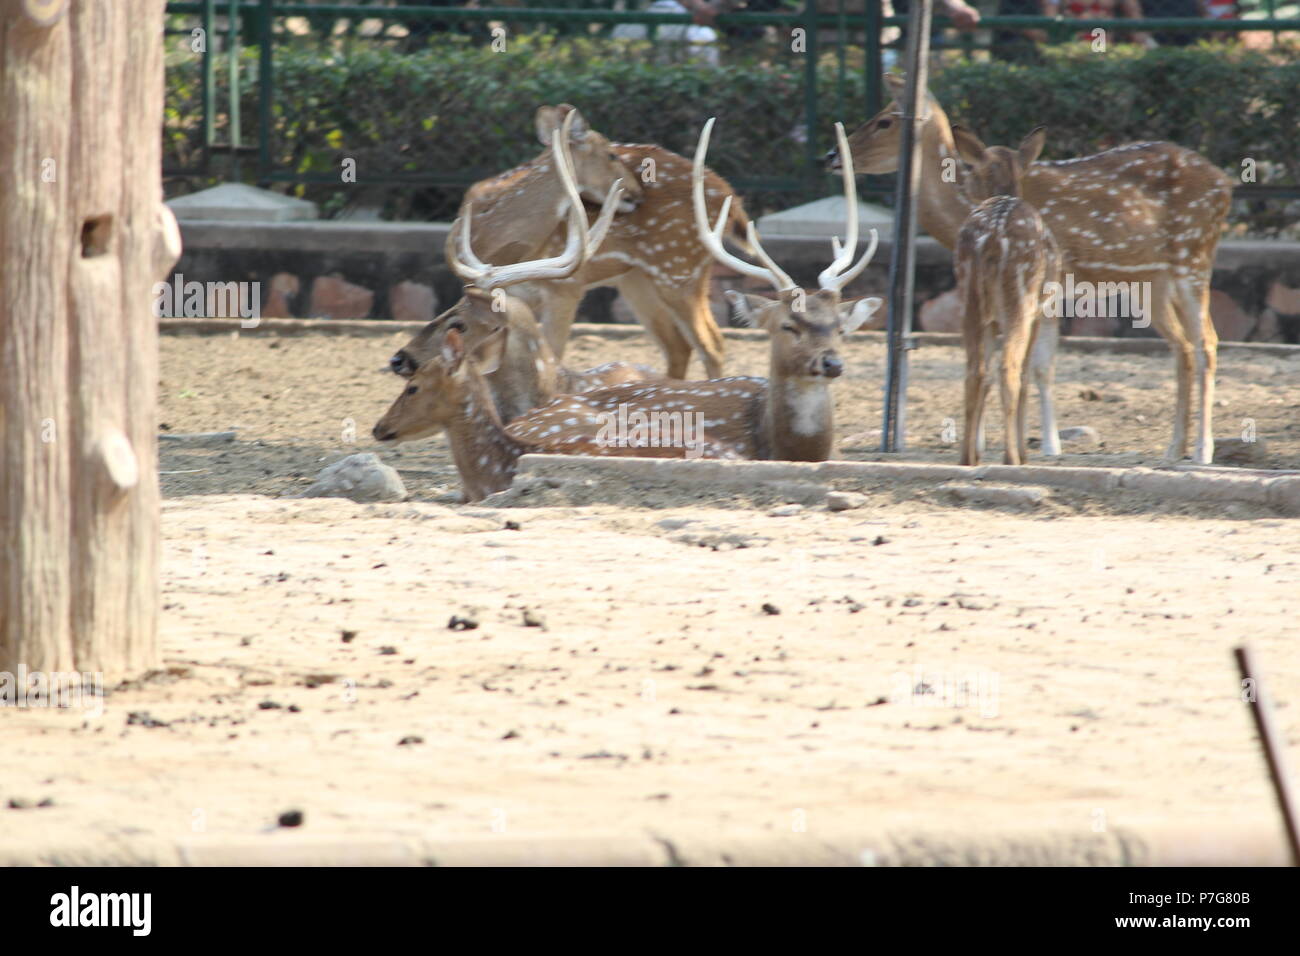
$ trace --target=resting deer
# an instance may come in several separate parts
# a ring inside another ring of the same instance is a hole
[[[955,146],[970,166],[965,179],[966,196],[977,204],[959,231],[953,261],[964,306],[963,335],[966,352],[965,421],[960,464],[978,465],[982,444],[984,410],[995,361],[998,365],[1005,432],[1004,463],[1023,464],[1027,457],[1025,418],[1027,384],[1024,368],[1036,336],[1058,320],[1044,315],[1045,283],[1058,281],[1060,255],[1054,239],[1035,208],[1020,197],[1021,176],[1043,149],[1045,128],[1033,130],[1016,151],[1003,147],[986,147],[973,133],[954,127]],[[1045,406],[1044,434],[1056,431]]]
[[[1187,454],[1194,375],[1199,395],[1194,461],[1206,465],[1213,457],[1212,414],[1217,337],[1208,309],[1211,274],[1216,247],[1231,203],[1232,181],[1223,173],[1194,151],[1164,141],[1131,144],[1077,159],[1035,163],[1023,172],[1023,197],[1036,208],[1059,245],[1063,273],[1072,275],[1075,283],[1089,282],[1099,289],[1099,300],[1132,282],[1145,283],[1150,290],[1146,317],[1172,347],[1177,373],[1177,399],[1172,440],[1165,457],[1178,460]],[[955,146],[947,117],[937,101],[927,93],[921,115],[919,134],[924,188],[917,198],[920,227],[951,250],[972,204],[961,194],[958,178],[944,174],[955,157]],[[885,173],[897,170],[903,79],[888,75],[896,99],[849,137],[854,161],[862,173]],[[1044,326],[1030,360],[1041,392],[1048,391],[1056,344],[1055,327]],[[1059,455],[1058,436],[1043,434],[1043,451]]]
[[[445,430],[462,482],[464,500],[473,501],[509,486],[522,445],[506,437],[496,401],[485,377],[497,371],[506,352],[508,320],[500,314],[495,326],[485,321],[468,324],[450,323],[440,331],[438,353],[424,361],[385,415],[373,426],[373,438],[384,443],[418,439]],[[560,256],[499,267],[487,266],[468,252],[468,239],[472,232],[472,209],[467,208],[463,234],[467,262],[459,263],[479,288],[475,292],[489,294],[496,286],[525,281],[547,281],[568,276],[601,244],[617,206],[621,185],[614,183],[595,225],[588,231],[585,212],[577,202],[568,207],[569,225],[565,248]]]
[[[550,146],[555,129],[562,129],[572,152],[580,192],[587,200],[600,201],[614,180],[624,183],[624,204],[598,254],[567,280],[539,286],[522,285],[514,292],[532,308],[554,353],[562,358],[578,305],[588,288],[615,285],[663,353],[668,377],[684,379],[693,349],[699,350],[707,376],[716,377],[722,372],[723,340],[709,307],[709,281],[713,258],[696,238],[690,215],[691,163],[683,157],[654,145],[613,144],[590,128],[574,106],[540,107],[535,121],[541,143]],[[462,207],[473,204],[477,223],[475,250],[485,261],[507,264],[554,254],[562,246],[565,197],[552,159],[545,153],[531,161],[468,189]],[[727,197],[733,198],[728,225],[736,238],[742,235],[748,220],[738,199],[724,179],[708,171],[706,178],[710,211],[716,211]],[[461,246],[456,229],[451,230],[446,245],[449,261]]]
[[[561,394],[578,393],[628,382],[662,380],[662,376],[644,366],[618,362],[582,371],[572,370],[559,363],[527,303],[506,291],[525,283],[541,290],[553,283],[568,281],[608,237],[608,222],[593,230],[580,255],[567,261],[563,267],[539,274],[533,261],[501,266],[486,265],[472,250],[478,215],[471,202],[467,204],[453,231],[459,238],[458,248],[447,252],[452,269],[466,282],[462,299],[419,332],[390,361],[390,370],[410,379],[423,364],[439,354],[447,332],[454,329],[464,337],[466,348],[472,355],[482,340],[502,328],[506,343],[496,367],[484,375],[500,418],[507,422]],[[558,130],[553,132],[552,163],[560,172],[558,186],[571,197],[570,210],[581,209],[575,172],[570,162],[567,141]],[[569,240],[575,231],[567,227]]]
[[[715,225],[710,227],[704,194],[704,161],[714,120],[704,126],[694,159],[693,206],[699,240],[717,260],[744,274],[769,282],[779,292],[776,300],[730,292],[727,296],[737,316],[768,331],[771,339],[769,379],[742,377],[695,382],[627,385],[576,396],[564,396],[510,424],[507,434],[547,451],[568,452],[604,443],[612,421],[666,414],[694,417],[717,449],[740,458],[821,461],[833,456],[833,401],[829,386],[844,370],[837,351],[842,334],[858,328],[882,303],[877,297],[842,304],[840,291],[866,268],[877,246],[875,230],[865,254],[854,264],[858,233],[855,185],[843,129],[836,128],[845,155],[844,184],[847,201],[847,235],[843,247],[833,239],[834,262],[819,275],[820,290],[809,296],[766,254],[749,224],[747,240],[762,265],[753,265],[726,252],[722,240],[731,200],[725,202]],[[647,446],[627,443],[631,454]]]

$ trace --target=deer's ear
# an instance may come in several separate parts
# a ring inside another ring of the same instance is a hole
[[[962,159],[972,165],[980,161],[986,150],[985,144],[971,131],[958,125],[952,125],[951,130],[959,155]]]
[[[904,95],[906,87],[906,80],[905,75],[897,73],[885,73],[884,78],[892,93],[896,99],[900,98]]]
[[[764,309],[772,304],[772,300],[761,296],[745,294],[735,290],[728,290],[723,294],[728,304],[732,325],[751,328],[757,328],[762,326],[760,317]]]
[[[538,139],[543,146],[550,147],[552,143],[552,133],[559,125],[562,119],[562,115],[559,108],[551,106],[542,106],[537,109],[535,116],[535,128]]]
[[[582,114],[575,106],[566,103],[557,107],[557,115],[562,123],[571,113],[570,139],[574,144],[584,141],[589,131],[588,125]]]
[[[1047,126],[1039,126],[1026,136],[1018,148],[1019,161],[1022,168],[1026,168],[1037,159],[1044,147],[1047,130]]]
[[[874,315],[881,307],[883,300],[878,297],[865,297],[854,302],[843,304],[840,308],[840,322],[842,332],[847,333],[856,331]]]
[[[455,372],[461,364],[465,355],[465,347],[463,339],[459,331],[453,328],[449,330],[444,337],[440,352],[442,362],[448,372]]]
[[[476,366],[483,375],[489,375],[498,370],[504,357],[508,334],[506,326],[501,326],[481,340],[476,346],[473,353]]]

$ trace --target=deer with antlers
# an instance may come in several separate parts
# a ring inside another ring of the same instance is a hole
[[[1078,159],[1033,163],[1023,172],[1022,195],[1038,212],[1060,247],[1062,273],[1073,277],[1075,287],[1087,282],[1097,289],[1127,289],[1135,281],[1148,290],[1146,314],[1134,316],[1137,328],[1151,323],[1169,343],[1176,359],[1177,391],[1173,436],[1165,457],[1178,460],[1187,454],[1195,381],[1197,402],[1193,461],[1207,465],[1213,458],[1212,412],[1217,339],[1208,306],[1213,259],[1231,201],[1232,180],[1197,153],[1164,141],[1129,144]],[[920,111],[919,130],[923,187],[918,197],[918,220],[922,228],[951,250],[973,205],[962,193],[955,141],[946,114],[928,92]],[[887,75],[896,100],[853,133],[849,140],[855,166],[864,173],[885,173],[897,170],[903,78]],[[1055,324],[1043,324],[1029,361],[1046,409],[1049,404],[1057,332]],[[1043,452],[1060,454],[1058,435],[1044,431]]]
[[[389,370],[410,379],[421,365],[440,354],[447,332],[457,330],[471,355],[482,340],[502,329],[505,344],[497,364],[484,376],[501,420],[508,422],[562,394],[572,394],[629,382],[662,380],[662,376],[645,366],[616,362],[581,371],[560,364],[527,303],[510,292],[524,285],[543,290],[549,285],[569,281],[575,271],[583,267],[608,236],[610,220],[602,219],[592,228],[579,256],[561,256],[559,266],[546,265],[546,260],[497,265],[485,264],[473,251],[477,212],[472,203],[465,203],[463,219],[458,219],[453,231],[459,238],[458,248],[447,252],[453,271],[466,283],[462,299],[415,335],[390,361]],[[569,210],[582,210],[576,170],[572,164],[568,140],[559,129],[552,132],[552,164],[558,171],[558,185],[570,197]],[[566,226],[568,243],[577,234],[571,224]],[[621,182],[613,181],[610,188],[621,187]]]
[[[848,303],[841,302],[842,289],[865,269],[876,249],[878,235],[872,230],[869,246],[855,264],[858,230],[855,183],[842,125],[836,127],[844,154],[844,188],[848,202],[845,243],[831,240],[835,259],[819,276],[820,291],[808,296],[764,251],[751,224],[747,227],[748,244],[762,264],[756,266],[731,254],[723,247],[723,233],[728,221],[729,197],[712,226],[705,203],[704,162],[714,121],[710,119],[702,132],[695,156],[692,184],[693,209],[699,241],[719,261],[741,273],[765,281],[777,289],[777,300],[731,292],[727,296],[737,318],[769,331],[769,378],[738,377],[694,382],[627,385],[576,396],[563,396],[509,425],[506,433],[545,451],[570,452],[604,442],[614,416],[663,411],[696,417],[712,444],[737,458],[822,461],[833,455],[833,401],[829,386],[844,370],[837,349],[843,334],[861,326],[880,305],[881,299],[871,297]],[[645,444],[623,443],[634,452]]]
[[[620,211],[601,250],[566,280],[537,285],[522,284],[514,293],[533,309],[555,354],[562,357],[578,305],[587,289],[614,285],[664,354],[668,377],[684,379],[693,349],[699,351],[708,377],[722,374],[723,340],[709,306],[709,285],[712,257],[696,238],[690,215],[691,164],[687,159],[655,145],[613,144],[590,128],[576,108],[565,105],[539,108],[535,122],[541,143],[549,146],[554,130],[561,130],[572,154],[581,195],[598,202],[614,180],[623,183],[625,192]],[[468,189],[461,208],[473,205],[478,224],[475,240],[477,255],[492,263],[512,263],[555,254],[563,244],[565,194],[552,159],[544,154],[527,163]],[[709,206],[715,210],[729,197],[733,199],[727,228],[738,242],[748,222],[739,199],[724,179],[709,171],[706,175]],[[454,227],[445,243],[449,261],[459,254],[461,240]],[[392,358],[395,364],[404,362],[400,353]]]
[[[954,257],[958,286],[964,303],[963,336],[966,351],[965,420],[961,457],[962,465],[977,465],[982,448],[983,414],[995,362],[998,366],[1003,411],[1006,464],[1023,464],[1027,457],[1025,414],[1027,384],[1024,368],[1036,336],[1046,323],[1055,323],[1056,318],[1044,316],[1049,283],[1057,282],[1061,258],[1055,241],[1036,209],[1020,197],[1022,175],[1042,150],[1046,128],[1035,129],[1015,151],[1004,147],[986,147],[973,133],[954,126],[955,145],[970,167],[964,183],[967,197],[977,204],[958,233]],[[1055,431],[1054,422],[1044,419],[1044,431]]]
[[[420,364],[403,392],[373,430],[375,439],[386,442],[413,440],[445,428],[468,502],[509,487],[519,456],[527,451],[666,457],[753,458],[824,460],[833,453],[833,406],[828,386],[844,369],[836,349],[843,333],[860,327],[882,303],[875,297],[841,303],[841,290],[865,269],[878,245],[874,229],[867,250],[856,263],[857,209],[851,163],[846,161],[845,188],[849,199],[846,242],[832,241],[835,260],[819,277],[821,289],[809,297],[765,254],[750,224],[747,239],[763,265],[754,265],[729,254],[722,245],[729,212],[727,202],[711,227],[705,202],[703,165],[713,121],[709,120],[697,149],[692,195],[699,241],[723,262],[778,289],[778,300],[729,293],[732,307],[771,332],[769,379],[741,377],[696,382],[640,383],[560,397],[504,426],[497,412],[483,375],[498,368],[505,347],[504,326],[470,344],[457,327],[445,331],[439,353]],[[655,441],[653,425],[646,441],[613,434],[616,425],[634,418],[653,424],[667,417],[683,425],[680,442]],[[592,241],[580,237],[585,217],[574,216],[568,243],[574,250]]]

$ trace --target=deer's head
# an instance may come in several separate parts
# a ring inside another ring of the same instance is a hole
[[[1045,143],[1046,127],[1038,127],[1027,136],[1015,150],[999,146],[988,147],[972,132],[960,126],[953,126],[952,133],[960,156],[969,166],[962,187],[968,199],[977,204],[995,196],[1021,197],[1021,178],[1025,171],[1039,156]]]
[[[844,367],[837,350],[843,334],[858,329],[881,305],[882,299],[869,297],[849,302],[841,301],[841,291],[867,267],[877,247],[878,235],[873,228],[868,248],[855,264],[852,259],[858,242],[858,213],[853,164],[842,125],[836,124],[839,147],[846,159],[842,167],[846,204],[846,241],[842,247],[838,238],[831,239],[835,260],[818,277],[820,290],[809,295],[765,253],[752,222],[748,227],[748,243],[763,266],[754,265],[727,252],[721,240],[728,218],[730,198],[725,201],[716,225],[710,227],[704,200],[703,175],[705,157],[714,120],[710,119],[702,131],[693,166],[693,193],[696,227],[700,240],[718,261],[744,274],[767,281],[778,291],[776,299],[730,291],[726,295],[734,317],[744,324],[766,329],[771,343],[772,378],[814,381],[839,377]]]
[[[417,369],[401,393],[371,431],[376,441],[396,443],[428,437],[448,427],[463,410],[468,391],[474,384],[468,380],[473,373],[490,374],[496,368],[504,348],[504,337],[500,332],[482,337],[472,355],[465,338],[457,328],[443,330],[438,353]],[[487,401],[486,395],[478,399]]]
[[[635,208],[642,198],[641,184],[636,174],[623,163],[614,152],[608,139],[591,129],[576,107],[569,104],[555,106],[542,106],[536,111],[535,124],[539,140],[545,146],[551,146],[557,130],[564,134],[572,168],[581,196],[595,203],[601,203],[616,182],[622,185],[622,196],[618,211],[627,212]]]
[[[857,128],[847,139],[853,164],[859,173],[880,174],[895,172],[898,167],[898,157],[900,149],[902,105],[906,83],[904,76],[886,73],[884,77],[893,97],[886,107],[868,121]],[[918,111],[923,121],[936,111],[941,114],[937,103],[928,91],[922,91]],[[827,168],[838,171],[841,167],[840,149],[826,153]]]

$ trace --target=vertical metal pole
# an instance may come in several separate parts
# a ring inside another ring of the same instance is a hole
[[[805,199],[810,199],[817,195],[823,183],[823,168],[818,147],[818,115],[817,62],[818,58],[817,23],[818,12],[815,0],[807,0],[804,11],[805,37],[805,132],[804,187]]]
[[[239,150],[241,141],[239,64],[238,59],[240,19],[239,0],[230,0],[228,7],[228,35],[229,85],[229,119],[230,129],[229,136],[232,154],[233,168],[232,179],[238,182],[241,178]]]
[[[907,351],[912,347],[911,330],[913,303],[915,255],[915,200],[920,178],[919,143],[916,131],[919,102],[923,103],[927,88],[927,72],[933,0],[911,0],[907,52],[907,82],[902,110],[901,145],[896,189],[895,224],[891,262],[891,287],[887,327],[888,353],[885,388],[881,452],[897,452],[905,448],[905,406],[908,363]]]
[[[273,52],[274,48],[273,0],[261,0],[259,11],[259,107],[258,127],[259,155],[258,167],[259,186],[269,187],[272,170],[271,136],[272,132],[272,110],[274,98]]]
[[[1261,742],[1290,845],[1293,866],[1300,866],[1300,812],[1297,808],[1295,796],[1291,791],[1285,760],[1285,736],[1278,731],[1273,722],[1272,710],[1256,665],[1248,647],[1243,646],[1233,649],[1243,683],[1250,680],[1254,693],[1247,699]]]
[[[201,79],[203,118],[203,172],[207,173],[210,169],[212,150],[216,140],[215,133],[215,110],[216,93],[214,47],[215,39],[213,32],[215,15],[215,0],[203,0],[201,19],[204,45]]]
[[[865,60],[864,90],[866,102],[864,119],[870,118],[881,109],[882,58],[881,43],[881,10],[882,0],[867,0],[865,7],[866,29],[864,40]]]

